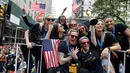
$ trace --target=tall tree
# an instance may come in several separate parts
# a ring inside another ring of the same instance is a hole
[[[92,13],[96,14],[98,18],[103,18],[107,16],[111,16],[116,17],[123,22],[126,22],[119,16],[126,15],[127,4],[125,4],[129,1],[127,0],[96,0],[94,4],[93,5]]]

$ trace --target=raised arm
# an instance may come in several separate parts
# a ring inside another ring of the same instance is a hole
[[[90,38],[92,43],[96,46],[97,46],[97,44],[95,32],[95,28],[94,24],[95,26],[98,22],[98,20],[96,19],[92,19],[90,22]]]
[[[28,21],[26,14],[26,11],[23,7],[22,11],[23,13],[22,17],[25,23],[28,27],[33,27],[31,26],[35,25],[29,22]]]
[[[45,39],[50,39],[51,34],[53,27],[53,25],[49,25],[49,29],[45,37]]]
[[[91,42],[96,46],[97,46],[96,35],[95,34],[95,30],[94,26],[90,25],[90,29],[91,29],[90,33],[92,34],[90,34]]]

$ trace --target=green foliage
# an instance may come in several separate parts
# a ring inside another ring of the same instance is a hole
[[[118,0],[121,2],[125,2],[129,0],[127,0]]]
[[[113,21],[116,23],[123,23],[121,21],[117,19],[118,20]]]
[[[103,18],[107,16],[113,16],[113,17],[117,16],[124,15],[125,10],[126,12],[126,8],[127,4],[126,6],[127,0],[96,0],[94,4],[93,3],[93,8],[92,13],[99,15],[98,16],[98,18]],[[121,8],[122,8],[122,9],[121,10]]]

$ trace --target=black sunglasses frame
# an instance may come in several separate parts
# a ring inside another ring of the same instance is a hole
[[[48,21],[52,21],[50,20],[54,21],[56,19],[51,18],[47,18]]]
[[[70,35],[72,39],[73,38],[76,37],[74,38],[78,39],[78,36],[72,35]]]

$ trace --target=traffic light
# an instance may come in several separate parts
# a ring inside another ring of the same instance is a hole
[[[4,5],[0,5],[0,17],[3,17],[4,15]]]

